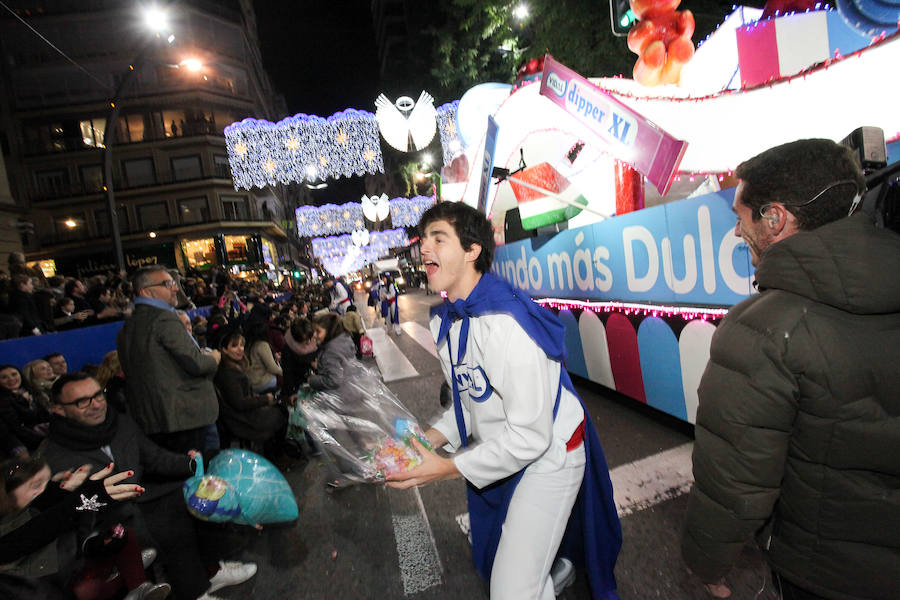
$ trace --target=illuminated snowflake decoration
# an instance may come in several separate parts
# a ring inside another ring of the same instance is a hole
[[[225,130],[226,143],[235,189],[263,188],[270,185],[319,180],[379,173],[384,171],[378,126],[372,113],[348,108],[325,119],[314,115],[298,114],[275,123],[263,120],[248,119],[229,125]]]

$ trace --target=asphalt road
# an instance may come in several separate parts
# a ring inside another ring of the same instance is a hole
[[[256,561],[260,567],[256,577],[241,585],[215,592],[225,598],[282,599],[488,599],[488,592],[471,565],[468,540],[455,519],[465,513],[465,492],[462,480],[436,483],[411,491],[400,491],[377,485],[363,485],[327,494],[324,485],[326,470],[322,459],[313,459],[290,470],[286,475],[299,503],[300,519],[288,527],[269,527],[258,533],[246,528],[234,559]],[[688,573],[680,558],[679,539],[690,482],[692,427],[579,378],[575,383],[590,412],[604,448],[616,488],[624,542],[615,571],[621,599],[707,599],[703,586]],[[433,419],[440,411],[438,396],[442,376],[438,361],[416,337],[427,324],[428,308],[441,299],[414,290],[400,297],[400,317],[405,329],[401,335],[372,334],[377,340],[389,339],[414,368],[416,375],[389,382],[388,386],[423,424]],[[749,544],[728,579],[735,600],[772,599],[771,586],[757,596],[765,581],[762,555]],[[573,599],[591,598],[582,575],[560,598]],[[360,295],[358,303],[367,323],[372,323],[374,314]]]

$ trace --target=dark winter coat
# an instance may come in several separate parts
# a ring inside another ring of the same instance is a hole
[[[691,494],[682,549],[687,565],[705,581],[713,581],[727,573],[748,537],[756,531],[774,569],[795,584],[829,599],[900,599],[900,333],[900,237],[888,230],[875,229],[866,215],[860,214],[780,241],[764,251],[756,273],[760,293],[733,307],[712,338],[710,361],[700,384],[694,455],[695,486]]]
[[[214,423],[218,415],[218,404],[212,379],[217,369],[217,363],[213,357],[200,351],[174,312],[143,304],[137,304],[131,316],[127,319],[118,336],[117,346],[119,358],[125,375],[129,413],[147,434],[177,432],[196,428]]]
[[[255,441],[266,441],[284,427],[286,419],[282,409],[274,405],[269,405],[266,394],[254,394],[248,377],[241,367],[226,357],[223,357],[215,378],[215,384],[220,394],[221,401],[220,420],[229,432],[240,438]]]
[[[346,333],[341,333],[324,344],[317,360],[316,373],[309,377],[309,385],[314,390],[333,390],[338,388],[343,379],[344,368],[347,362],[355,359],[356,351],[350,336]]]

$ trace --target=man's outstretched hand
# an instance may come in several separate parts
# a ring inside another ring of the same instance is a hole
[[[422,458],[422,463],[411,470],[394,474],[387,477],[387,485],[399,489],[407,489],[414,486],[423,485],[435,481],[457,478],[461,476],[453,460],[442,457],[422,445],[416,437],[412,437],[412,445]]]

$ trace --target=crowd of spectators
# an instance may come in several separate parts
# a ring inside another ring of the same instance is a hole
[[[125,318],[116,349],[110,349],[100,365],[85,364],[81,357],[53,353],[19,365],[0,365],[0,447],[5,461],[0,469],[0,596],[97,599],[211,599],[215,590],[244,581],[255,575],[256,565],[224,560],[228,544],[210,543],[209,536],[240,534],[198,521],[186,513],[180,484],[194,472],[197,460],[209,461],[222,448],[239,445],[265,455],[284,471],[316,451],[309,439],[287,440],[288,413],[302,385],[323,390],[340,379],[341,362],[356,355],[343,319],[328,309],[331,300],[325,285],[312,285],[286,293],[264,283],[235,280],[218,270],[187,277],[161,267],[143,269],[128,281],[110,274],[87,279],[52,277],[48,279],[28,268],[19,256],[10,259],[11,278],[4,278],[5,323],[14,323],[15,335],[37,335]],[[156,402],[170,403],[162,413],[152,408]],[[79,371],[71,372],[68,365],[82,365]],[[356,339],[358,326],[348,321]]]

